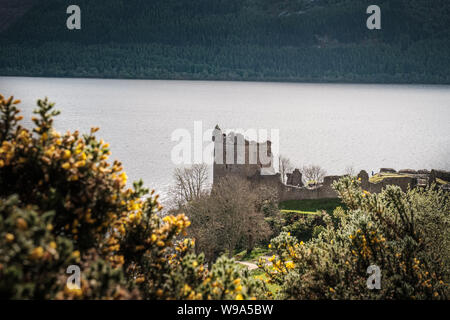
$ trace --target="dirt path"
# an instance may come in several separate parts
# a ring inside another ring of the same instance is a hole
[[[255,264],[250,262],[242,261],[236,261],[236,263],[241,264],[247,267],[249,271],[253,270],[258,269],[258,266]]]
[[[245,261],[236,261],[236,263],[243,264],[241,265],[247,266],[248,270],[254,270],[259,268],[256,263]],[[267,256],[261,256],[260,258],[264,259],[266,261],[266,265],[271,265],[272,263],[267,260],[271,257]]]

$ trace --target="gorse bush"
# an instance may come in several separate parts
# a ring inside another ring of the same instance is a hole
[[[317,238],[305,243],[299,241],[286,232],[273,239],[270,246],[277,253],[270,259],[274,266],[261,265],[266,271],[271,281],[283,286],[279,298],[298,299],[449,299],[450,227],[450,209],[449,194],[433,186],[402,192],[399,187],[389,186],[379,194],[371,194],[361,189],[360,182],[348,176],[333,184],[348,209],[337,208],[333,215],[339,219],[337,228],[329,218],[326,229],[321,232]],[[378,266],[381,271],[381,289],[368,290],[367,283],[369,276],[366,269],[372,265]]]
[[[0,96],[0,299],[253,299],[271,297],[266,285],[225,256],[205,262],[205,255],[195,251],[195,240],[188,237],[189,219],[183,214],[162,216],[162,208],[154,191],[149,192],[140,180],[129,187],[121,163],[109,160],[109,145],[95,136],[97,127],[83,135],[76,131],[60,134],[53,129],[53,118],[59,114],[47,99],[38,101],[33,130],[20,126],[22,118],[17,107],[20,101]],[[372,194],[362,189],[359,181],[349,176],[333,184],[346,208],[338,207],[331,216],[325,213],[302,221],[296,220],[291,228],[286,228],[268,245],[275,254],[269,259],[273,264],[260,263],[270,281],[281,287],[277,298],[296,299],[449,299],[450,237],[450,207],[449,194],[434,186],[402,192],[398,186],[388,186],[380,194]],[[191,215],[206,213],[206,217],[215,217],[203,223],[211,228],[212,222],[219,223],[220,241],[226,247],[226,237],[233,237],[234,225],[248,226],[229,241],[234,249],[242,237],[252,246],[258,238],[254,233],[266,230],[255,226],[255,222],[273,217],[273,199],[261,190],[254,194],[244,182],[241,188],[236,188],[236,183],[225,184],[227,193],[212,192],[207,202],[189,206]],[[381,269],[381,288],[371,290],[367,288],[368,267],[374,265]],[[68,286],[68,266],[80,267],[80,287]],[[241,208],[246,208],[247,215],[242,216]],[[272,224],[277,225],[279,217],[275,217]]]
[[[282,212],[281,215],[282,219],[281,230],[289,233],[300,241],[307,241],[314,237],[317,237],[319,233],[323,230],[326,225],[325,220],[330,217],[326,212],[318,212],[315,214],[305,214],[293,212]]]
[[[223,258],[209,268],[204,265],[202,255],[193,255],[194,240],[185,237],[190,221],[183,215],[160,217],[161,206],[158,201],[158,196],[143,187],[142,181],[134,183],[132,188],[127,187],[127,177],[119,161],[107,162],[110,155],[109,145],[95,137],[98,128],[91,129],[90,133],[82,135],[78,131],[61,134],[53,130],[53,118],[59,114],[48,100],[39,100],[33,121],[35,125],[32,131],[19,125],[22,118],[17,106],[21,101],[12,98],[6,99],[0,96],[0,298],[91,299],[152,298],[171,299],[241,299],[257,298],[263,295],[264,284],[249,277],[230,260]],[[66,270],[69,265],[79,265],[81,270],[81,287],[76,289],[66,286],[67,277]]]
[[[67,266],[76,263],[79,258],[73,248],[72,242],[66,238],[55,236],[51,231],[52,227],[51,222],[53,216],[52,212],[38,214],[32,207],[19,207],[18,196],[12,196],[7,199],[0,201],[0,273],[1,277],[0,286],[0,293],[3,298],[6,293],[9,298],[45,298],[48,291],[58,291],[55,287],[59,274],[64,274]]]

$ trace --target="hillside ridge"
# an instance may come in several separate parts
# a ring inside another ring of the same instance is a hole
[[[382,13],[382,30],[368,30],[366,26],[366,8],[372,1],[360,0],[319,0],[315,1],[273,0],[152,0],[117,0],[77,1],[82,11],[82,30],[71,31],[66,28],[66,7],[72,3],[66,0],[36,0],[38,4],[0,33],[1,48],[0,75],[169,79],[335,82],[412,83],[450,83],[450,26],[446,22],[450,14],[450,2],[443,0],[379,0]]]

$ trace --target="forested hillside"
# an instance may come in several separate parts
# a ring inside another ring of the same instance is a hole
[[[382,30],[370,30],[366,29],[366,8],[374,1],[358,0],[135,0],[80,0],[75,3],[82,9],[82,29],[71,31],[66,28],[66,8],[73,3],[65,0],[35,0],[34,7],[0,34],[0,75],[103,77],[175,79],[206,79],[288,81],[388,82],[415,83],[450,83],[450,8],[450,2],[446,0],[377,0],[382,12]]]

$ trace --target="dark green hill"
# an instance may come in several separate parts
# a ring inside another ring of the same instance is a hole
[[[73,1],[59,0],[35,0],[34,7],[0,33],[0,75],[67,76],[179,79],[203,79],[301,81],[378,82],[450,83],[450,5],[448,0],[381,0],[377,3],[382,9],[382,30],[367,30],[366,25],[366,9],[373,1],[357,0],[120,0],[80,0],[76,2],[82,9],[82,31],[69,31],[66,27],[66,9]]]

